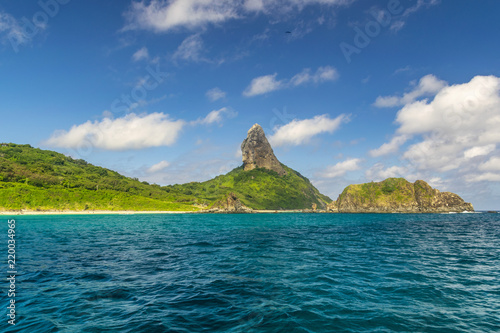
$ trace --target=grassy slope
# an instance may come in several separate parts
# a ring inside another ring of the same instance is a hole
[[[247,171],[237,168],[227,174],[202,183],[195,182],[181,185],[165,186],[153,185],[123,176],[111,170],[91,165],[83,160],[76,160],[55,152],[33,148],[28,145],[9,144],[5,147],[0,145],[0,209],[7,210],[29,209],[34,210],[167,210],[182,210],[189,211],[198,210],[197,205],[202,204],[208,207],[231,191],[236,193],[243,203],[252,209],[293,209],[310,208],[313,202],[320,207],[331,201],[312,186],[308,180],[292,169],[286,168],[289,174],[281,178],[274,172],[261,169]]]
[[[408,204],[415,200],[414,197],[414,185],[403,178],[389,178],[381,182],[374,182],[354,185],[350,185],[344,189],[338,200],[339,203],[348,200],[359,205],[365,205],[369,204],[374,206],[381,207],[389,206],[390,204],[395,202],[403,204]]]
[[[189,191],[200,200],[208,204],[223,197],[230,192],[235,193],[242,203],[251,208],[256,209],[310,209],[315,202],[319,207],[324,207],[331,202],[331,199],[323,195],[304,177],[297,172],[285,166],[284,167],[288,173],[286,176],[279,176],[276,172],[265,169],[256,169],[249,171],[244,171],[242,167],[237,168],[225,175],[222,175],[208,181],[200,183],[190,183],[178,186]]]
[[[193,197],[184,195],[180,193],[171,193],[167,187],[161,187],[157,185],[151,185],[121,175],[116,172],[89,164],[83,160],[75,160],[70,157],[51,151],[36,149],[28,145],[20,145],[10,144],[6,147],[0,147],[0,209],[9,210],[15,209],[48,210],[56,209],[75,210],[93,209],[98,210],[198,210],[192,204],[196,202]]]

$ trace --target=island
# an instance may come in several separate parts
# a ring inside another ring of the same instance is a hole
[[[136,178],[126,177],[112,170],[93,165],[81,159],[77,159],[55,152],[12,143],[0,144],[0,212],[174,212],[240,213],[293,211],[343,213],[432,213],[473,211],[472,205],[463,201],[458,195],[433,189],[425,182],[421,180],[411,183],[401,178],[392,178],[379,182],[348,186],[335,201],[324,195],[303,175],[280,162],[276,156],[260,125],[255,124],[249,130],[241,146],[242,154],[242,165],[225,174],[206,181],[162,186],[140,181]]]
[[[337,200],[329,204],[327,209],[332,212],[353,213],[437,213],[460,212],[474,211],[472,204],[466,202],[456,194],[449,192],[442,192],[433,188],[423,180],[418,180],[412,183],[402,178],[389,178],[383,181],[367,183],[347,186],[339,196]]]

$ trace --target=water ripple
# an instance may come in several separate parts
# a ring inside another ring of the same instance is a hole
[[[170,215],[106,216],[23,216],[17,220],[18,264],[17,298],[18,324],[8,332],[349,332],[487,332],[500,331],[500,222],[494,214],[415,215],[291,214],[251,215]],[[6,301],[4,284],[2,302]]]

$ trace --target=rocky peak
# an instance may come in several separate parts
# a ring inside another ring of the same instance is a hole
[[[275,171],[281,176],[286,175],[287,173],[274,154],[271,146],[268,141],[262,128],[259,124],[254,124],[248,132],[247,138],[243,142],[241,146],[242,152],[242,156],[245,172],[257,168],[264,168]]]

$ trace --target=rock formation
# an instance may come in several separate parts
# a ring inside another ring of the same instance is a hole
[[[277,172],[280,176],[287,175],[286,171],[276,157],[269,143],[261,126],[255,123],[248,132],[247,138],[243,142],[241,146],[244,169],[246,171],[252,170],[256,168],[263,168]]]
[[[356,185],[348,185],[344,190],[337,200],[329,204],[327,209],[332,212],[361,213],[438,213],[455,212],[474,211],[472,204],[466,202],[456,194],[448,192],[442,192],[429,186],[425,181],[421,180],[411,183],[402,178],[390,178],[376,184],[375,182]]]
[[[237,197],[235,193],[231,192],[226,195],[223,199],[215,203],[213,207],[209,210],[212,212],[235,213],[247,213],[253,211],[249,208],[242,204],[241,202]]]

